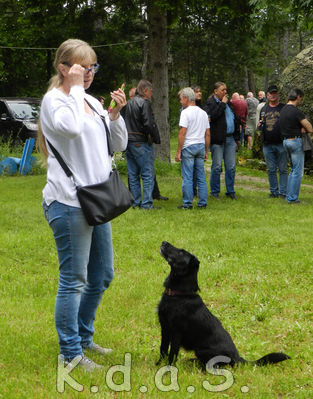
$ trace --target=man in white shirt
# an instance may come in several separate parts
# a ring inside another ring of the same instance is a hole
[[[189,87],[183,89],[179,92],[180,102],[183,108],[180,117],[179,125],[180,127],[178,138],[178,146],[175,158],[175,162],[181,162],[182,183],[183,205],[178,208],[183,209],[192,209],[193,195],[193,179],[196,179],[198,190],[198,208],[205,208],[207,204],[207,187],[204,168],[204,160],[207,160],[210,141],[210,126],[207,113],[195,105],[195,92]]]

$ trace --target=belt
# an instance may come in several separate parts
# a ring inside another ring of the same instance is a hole
[[[135,134],[138,135],[136,134],[141,135],[145,136],[145,134],[141,132],[130,132],[127,134],[133,134],[131,135]]]
[[[284,137],[284,140],[289,139],[290,140],[294,140],[296,138],[302,138],[302,136],[294,136],[292,137]]]

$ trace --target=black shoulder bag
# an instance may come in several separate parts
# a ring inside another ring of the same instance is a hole
[[[106,223],[120,215],[130,208],[134,201],[133,197],[121,178],[116,168],[113,168],[108,179],[103,182],[91,185],[83,186],[76,186],[73,174],[64,161],[58,152],[48,140],[47,141],[53,153],[68,177],[73,179],[77,192],[78,199],[85,217],[89,225],[93,226]],[[104,124],[107,138],[108,150],[109,155],[113,156],[110,133],[104,117],[99,114],[90,103],[86,101],[92,110],[100,116]]]

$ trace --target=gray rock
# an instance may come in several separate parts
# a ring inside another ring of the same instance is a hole
[[[305,94],[302,102],[300,108],[309,119],[313,122],[313,46],[309,46],[299,53],[284,70],[281,76],[279,84],[281,95],[280,100],[283,102],[287,102],[288,93],[291,88],[299,87]]]

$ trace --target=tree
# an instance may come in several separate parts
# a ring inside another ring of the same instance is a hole
[[[166,12],[158,7],[153,0],[149,0],[147,11],[148,15],[150,44],[150,63],[151,79],[153,83],[153,99],[154,97],[153,106],[156,122],[160,132],[161,142],[160,146],[155,146],[156,157],[157,156],[164,160],[170,161],[169,119],[168,92],[168,71],[167,20],[167,16]]]
[[[69,0],[65,2],[58,0],[1,0],[2,9],[0,16],[0,93],[4,96],[42,96],[46,89],[48,80],[52,73],[52,63],[55,48],[63,41],[73,36],[87,41],[95,48],[101,67],[91,89],[94,95],[105,95],[125,82],[128,89],[144,77],[153,82],[153,107],[163,143],[157,147],[157,156],[169,162],[169,115],[173,125],[177,126],[179,104],[174,96],[181,87],[199,84],[205,94],[211,95],[213,83],[218,80],[225,81],[230,91],[245,92],[248,88],[253,91],[266,88],[268,81],[276,82],[286,64],[304,47],[312,42],[310,30],[313,26],[313,0],[237,0],[233,2],[226,0],[127,0]],[[172,106],[169,112],[169,94],[173,97]],[[39,50],[21,50],[26,47],[39,48]]]

